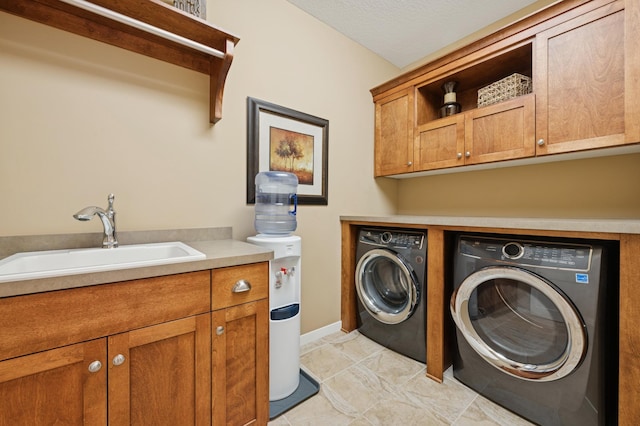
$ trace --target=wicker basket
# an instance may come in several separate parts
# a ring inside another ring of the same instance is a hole
[[[522,74],[515,73],[511,75],[478,90],[478,107],[487,106],[513,98],[533,92],[532,91],[532,79]]]

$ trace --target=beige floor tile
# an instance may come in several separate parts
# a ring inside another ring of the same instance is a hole
[[[329,344],[324,344],[301,356],[301,364],[315,377],[323,381],[332,376],[349,367],[354,364],[353,360],[342,353],[342,351]]]
[[[363,417],[361,418],[356,419],[350,423],[349,422],[349,426],[372,426],[372,422],[371,424],[366,418]]]
[[[454,422],[476,397],[476,393],[456,381],[449,379],[445,376],[443,383],[438,383],[430,379],[423,375],[419,375],[414,377],[404,386],[403,390],[414,403],[419,404],[428,408],[432,411],[438,414],[449,422]]]
[[[321,383],[320,393],[271,421],[268,426],[332,426],[336,425],[367,426],[531,426],[527,421],[480,396],[456,380],[450,367],[444,374],[444,382],[440,384],[425,377],[425,365],[387,349],[356,332],[347,334],[338,332],[301,348],[301,366],[312,376]]]
[[[454,424],[456,426],[508,426],[532,426],[533,424],[481,396],[477,396],[473,402],[469,407]]]
[[[318,340],[311,342],[300,347],[300,354],[301,356],[305,354],[310,352],[315,349],[326,344],[327,343],[322,340]]]
[[[373,355],[363,360],[361,364],[369,369],[382,378],[395,385],[403,385],[407,382],[414,376],[420,372],[425,370],[425,365],[416,361],[388,350],[384,350]]]
[[[365,413],[365,417],[375,426],[394,426],[398,425],[407,426],[413,425],[428,426],[448,426],[449,422],[441,418],[435,413],[424,407],[411,403],[406,400],[396,399],[386,400],[381,401]]]
[[[323,388],[321,387],[320,392],[314,396],[284,414],[287,420],[291,426],[310,426],[329,425],[333,426],[348,425],[357,418],[354,416],[349,416],[341,412],[335,408],[326,396]]]
[[[330,344],[341,351],[350,358],[357,362],[361,360],[385,349],[383,346],[367,338],[356,331],[351,333],[343,335],[331,341]]]
[[[339,396],[351,406],[358,414],[362,414],[373,405],[384,399],[388,399],[392,398],[395,391],[393,386],[364,366],[356,365],[343,371],[322,383],[325,389],[331,389],[333,393]]]

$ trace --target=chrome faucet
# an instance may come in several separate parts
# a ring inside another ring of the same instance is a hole
[[[118,247],[118,243],[116,233],[116,229],[115,212],[113,208],[114,194],[109,194],[108,199],[108,206],[106,210],[95,206],[86,207],[73,215],[74,218],[81,221],[87,221],[92,219],[94,215],[98,215],[103,224],[104,230],[103,242],[102,247],[105,248],[114,248]]]

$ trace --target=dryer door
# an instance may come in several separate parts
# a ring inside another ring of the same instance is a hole
[[[452,296],[450,309],[458,329],[472,348],[489,363],[505,373],[521,379],[535,381],[550,381],[559,379],[569,374],[580,364],[587,350],[587,339],[584,322],[572,303],[559,289],[541,277],[526,270],[510,267],[487,267],[470,275],[461,283]]]
[[[356,290],[359,298],[365,308],[374,318],[383,323],[390,324],[397,324],[403,322],[411,316],[419,300],[419,284],[415,273],[409,264],[397,253],[384,249],[374,249],[365,253],[360,259],[356,267]]]

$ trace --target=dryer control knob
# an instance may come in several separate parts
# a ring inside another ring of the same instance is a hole
[[[503,255],[507,258],[512,259],[518,259],[523,256],[524,252],[523,246],[519,243],[513,242],[509,242],[503,246],[502,251]]]
[[[386,231],[382,233],[380,237],[382,243],[387,244],[392,240],[392,236],[391,232]]]

